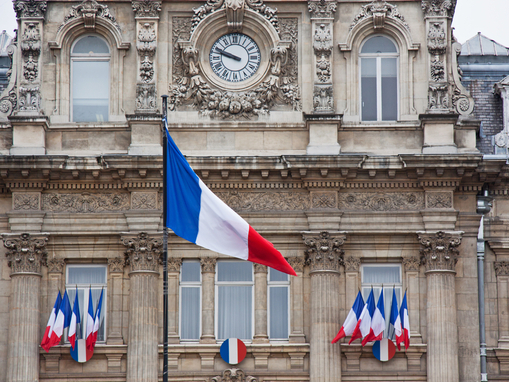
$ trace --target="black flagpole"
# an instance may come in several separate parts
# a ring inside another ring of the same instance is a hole
[[[167,198],[166,191],[167,177],[166,173],[167,169],[167,137],[164,124],[163,125],[163,224],[163,301],[163,382],[168,382],[168,230],[166,226],[167,216]],[[162,95],[162,109],[163,119],[167,119],[167,95]]]

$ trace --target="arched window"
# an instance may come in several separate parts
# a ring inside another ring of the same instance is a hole
[[[384,36],[377,35],[369,38],[363,43],[360,53],[361,91],[361,117],[362,121],[396,121],[398,117],[398,51],[394,42],[388,38]]]
[[[110,79],[109,69],[110,63],[110,50],[107,43],[100,37],[93,35],[87,35],[76,41],[71,51],[71,88],[72,110],[72,121],[77,122],[101,122],[108,121],[109,111],[109,101]]]

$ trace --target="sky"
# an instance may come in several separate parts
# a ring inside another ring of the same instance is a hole
[[[453,21],[453,26],[455,29],[455,35],[459,42],[463,43],[475,35],[480,32],[487,37],[509,48],[509,0],[457,0],[456,12]],[[13,29],[17,28],[14,11],[10,0],[0,0],[0,31],[5,30],[11,35],[13,35]]]

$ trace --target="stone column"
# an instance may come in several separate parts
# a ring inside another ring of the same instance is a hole
[[[268,271],[266,266],[259,264],[254,264],[254,275],[255,303],[255,332],[253,338],[253,343],[268,343],[267,322],[267,275]]]
[[[172,344],[179,343],[180,339],[179,334],[179,278],[182,262],[182,258],[176,258],[172,257],[168,259],[168,324],[168,342]]]
[[[108,275],[108,323],[107,344],[123,344],[122,328],[123,300],[123,279],[125,260],[126,259],[117,257],[108,259],[109,270]]]
[[[128,335],[127,368],[127,382],[158,382],[158,340],[157,336],[158,322],[157,318],[158,314],[158,288],[159,262],[161,254],[162,239],[158,234],[157,238],[142,231],[136,236],[122,236],[122,243],[127,247],[126,258],[130,268],[129,324]]]
[[[7,252],[8,264],[11,269],[11,290],[9,326],[8,352],[6,382],[35,382],[39,380],[39,353],[40,331],[40,309],[39,305],[41,280],[41,266],[46,263],[47,252],[45,247],[48,240],[47,235],[32,235],[27,232],[20,235],[2,235]]]
[[[340,266],[343,261],[343,252],[340,247],[346,239],[344,232],[331,232],[323,231],[319,233],[304,232],[302,236],[307,247],[308,263],[310,267],[311,287],[311,306],[310,373],[310,379],[314,382],[336,382],[341,381],[341,354],[339,346],[331,346],[330,341],[336,335],[340,309],[338,297],[339,289]]]
[[[215,319],[214,321],[215,313],[215,284],[216,258],[201,258],[202,276],[202,335],[200,339],[200,343],[216,343],[214,330],[215,328]]]
[[[291,324],[289,339],[289,343],[305,343],[306,341],[304,331],[304,297],[303,276],[305,261],[304,257],[289,257],[287,260],[297,274],[297,277],[290,277],[290,301],[291,305],[290,310],[291,314],[290,318]]]
[[[455,248],[460,245],[462,232],[449,232],[439,231],[437,232],[418,232],[418,238],[421,245],[421,261],[425,264],[427,284],[427,321],[428,325],[427,332],[427,382],[459,382],[457,315],[456,314],[455,266],[460,252]]]

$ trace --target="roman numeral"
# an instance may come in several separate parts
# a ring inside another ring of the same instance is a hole
[[[258,59],[258,55],[251,55],[250,58],[252,60],[257,60]]]

